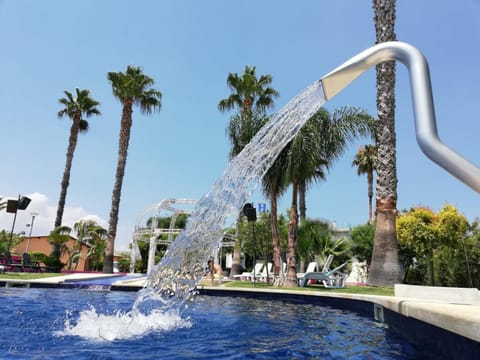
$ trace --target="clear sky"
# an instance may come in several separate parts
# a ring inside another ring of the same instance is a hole
[[[100,102],[101,116],[90,118],[90,132],[80,136],[74,158],[63,223],[69,225],[89,215],[107,228],[117,156],[121,106],[114,98],[106,76],[108,71],[124,71],[129,64],[140,66],[155,80],[155,88],[163,93],[161,113],[147,117],[134,110],[132,132],[123,187],[116,244],[117,250],[127,250],[137,217],[143,209],[166,198],[199,198],[209,191],[214,181],[221,176],[228,163],[229,143],[224,132],[230,116],[217,111],[218,101],[230,94],[225,82],[229,72],[242,73],[245,65],[256,65],[258,75],[267,73],[273,76],[272,86],[280,92],[274,112],[305,87],[375,42],[372,4],[369,0],[303,1],[269,0],[258,1],[198,0],[90,0],[76,1],[50,0],[0,0],[0,196],[13,199],[20,194],[32,197],[32,202],[25,211],[19,211],[14,232],[27,231],[31,212],[38,212],[32,235],[46,235],[53,228],[71,120],[56,118],[64,90],[89,89],[93,98]],[[478,108],[480,75],[480,0],[425,1],[397,1],[396,37],[419,48],[429,60],[439,135],[444,142],[468,159],[477,164],[480,152]],[[471,220],[480,215],[478,194],[426,158],[416,143],[407,72],[399,63],[397,74],[398,209],[404,209],[421,204],[437,209],[450,202]],[[368,217],[367,181],[365,176],[358,177],[351,163],[359,145],[370,143],[368,138],[353,143],[345,155],[331,170],[326,181],[315,185],[307,196],[307,216],[335,221],[340,226],[353,226],[365,223]],[[376,115],[375,72],[373,68],[325,105],[329,111],[344,105],[361,107]],[[14,215],[0,212],[0,229],[11,230]],[[290,201],[289,193],[280,200],[279,209],[285,213]],[[266,202],[259,192],[250,199],[255,203]]]

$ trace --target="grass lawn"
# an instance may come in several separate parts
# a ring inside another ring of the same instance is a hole
[[[65,274],[57,273],[35,273],[13,272],[9,272],[4,274],[0,274],[0,280],[4,279],[8,280],[12,279],[17,280],[29,280],[45,278],[58,276],[62,276]]]
[[[361,294],[370,295],[394,296],[394,287],[384,287],[362,286],[348,285],[344,288],[335,289],[333,288],[326,288],[320,285],[310,285],[307,287],[285,288],[281,287],[275,287],[269,284],[257,282],[255,285],[256,288],[267,289],[278,289],[306,291],[332,292],[339,293]],[[254,284],[250,281],[234,281],[230,282],[225,282],[223,286],[227,287],[250,288],[254,288]]]

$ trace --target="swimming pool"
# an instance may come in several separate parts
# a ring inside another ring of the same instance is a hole
[[[227,297],[198,295],[188,304],[181,317],[174,313],[144,320],[142,325],[137,324],[127,331],[124,326],[136,294],[131,292],[54,289],[44,289],[2,288],[0,292],[0,311],[2,318],[0,349],[3,359],[200,359],[296,359],[309,358],[332,359],[428,359],[427,355],[400,339],[384,325],[349,311],[322,306],[278,301],[269,301],[239,297]],[[116,340],[109,341],[110,336]]]

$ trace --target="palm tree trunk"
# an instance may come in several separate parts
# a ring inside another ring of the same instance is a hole
[[[297,241],[298,219],[297,203],[298,189],[298,181],[294,178],[292,186],[292,202],[290,212],[290,217],[288,226],[288,230],[287,271],[287,275],[284,284],[285,287],[294,287],[298,286],[296,274],[296,247]]]
[[[300,219],[300,223],[304,222],[306,219],[306,185],[305,180],[300,180],[302,181],[299,181],[298,189],[299,195],[299,203]]]
[[[368,281],[368,285],[391,285],[402,282],[403,270],[399,259],[396,232],[397,181],[396,164],[396,158],[395,111],[395,61],[380,63],[376,68],[377,78],[377,106],[378,118],[376,130],[377,149],[377,200],[376,207],[377,221],[371,265]],[[375,23],[377,43],[397,40],[394,30],[395,20],[395,0],[373,0],[375,15]]]
[[[272,182],[271,197],[270,195],[271,208],[270,217],[272,240],[273,257],[274,269],[274,275],[275,277],[279,276],[282,268],[282,262],[280,244],[278,225],[277,216],[277,199],[276,184]]]
[[[112,193],[112,202],[110,214],[107,244],[105,255],[103,270],[104,273],[113,273],[113,264],[114,248],[118,222],[119,209],[124,175],[125,171],[129,143],[132,123],[132,99],[126,99],[123,106],[119,142],[118,157],[117,164],[114,187]]]
[[[232,266],[230,272],[230,277],[233,277],[233,275],[237,275],[241,274],[242,269],[241,268],[241,246],[238,239],[238,236],[236,236],[237,240],[236,238],[233,251],[232,264]],[[240,214],[239,217],[237,221],[237,224],[239,224],[241,220],[240,219]],[[238,233],[238,226],[237,228],[237,235]]]
[[[81,113],[79,112],[75,114],[73,119],[70,131],[69,142],[66,155],[66,162],[65,166],[62,180],[61,185],[61,190],[58,204],[57,209],[56,220],[55,218],[54,228],[61,226],[62,222],[64,209],[66,200],[67,189],[68,189],[71,170],[73,158],[75,150],[77,144],[79,129],[79,125],[81,118]]]
[[[369,171],[367,175],[368,187],[369,208],[369,218],[368,223],[370,224],[373,220],[374,222],[372,205],[373,199],[373,171]]]

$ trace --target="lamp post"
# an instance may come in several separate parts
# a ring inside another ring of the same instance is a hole
[[[13,237],[13,233],[14,229],[18,210],[25,210],[29,204],[31,200],[31,199],[25,196],[18,195],[18,200],[8,200],[7,204],[7,208],[6,211],[15,214],[12,226],[12,228],[8,245],[7,253],[10,254],[11,242],[12,244]]]
[[[30,226],[29,236],[27,242],[25,250],[25,253],[28,253],[28,251],[31,239],[33,227],[34,222],[35,218],[38,214],[39,213],[31,213],[31,218],[32,216],[31,223],[32,224],[27,224],[27,226]]]

